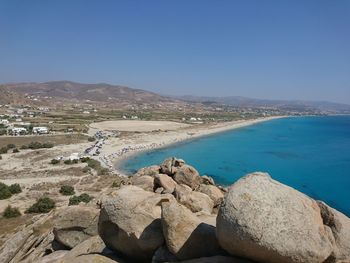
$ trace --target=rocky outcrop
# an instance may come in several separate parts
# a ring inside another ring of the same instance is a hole
[[[217,187],[215,185],[205,184],[201,184],[199,190],[200,192],[205,194],[211,198],[214,203],[215,208],[216,207],[220,205],[222,203],[224,196],[223,192]]]
[[[33,230],[31,229],[24,229],[18,232],[12,237],[1,247],[0,254],[0,262],[5,263],[9,263],[15,256],[20,254],[20,251],[27,241],[31,236],[33,234]]]
[[[153,186],[153,191],[158,194],[173,194],[179,202],[189,208],[193,213],[204,212],[209,214],[213,212],[213,208],[219,205],[223,197],[222,191],[214,185],[214,180],[210,177],[206,176],[201,178],[198,172],[193,167],[186,164],[182,159],[178,159],[173,157],[165,160],[160,166],[153,166],[141,169],[132,178],[133,185],[138,186],[146,190],[150,190]],[[149,176],[151,170],[153,175]],[[201,189],[200,186],[201,182],[203,183]],[[153,174],[158,171],[158,174]]]
[[[164,160],[164,161],[160,166],[160,171],[162,174],[166,174],[170,176],[173,176],[176,172],[178,168],[182,167],[185,163],[185,161],[181,159],[178,159],[174,157]]]
[[[210,256],[217,255],[224,252],[220,248],[216,238],[215,230],[215,226],[204,223],[185,207],[175,201],[170,202],[164,202],[162,205],[162,224],[165,240],[169,251],[179,259],[183,260],[197,258],[203,256]]]
[[[103,241],[99,236],[94,236],[84,241],[76,246],[65,254],[65,256],[61,259],[61,263],[66,263],[75,262],[75,258],[80,257],[78,256],[89,254],[101,254],[106,248],[106,246]]]
[[[80,206],[71,206],[61,210],[54,216],[54,225],[53,232],[55,236],[55,240],[71,249],[89,238],[98,234],[97,229],[97,224],[100,211],[96,208],[82,205]]]
[[[348,260],[350,263],[350,219],[343,214],[320,201],[317,201],[321,211],[321,215],[324,225],[330,228],[331,231],[334,238],[335,243],[334,252],[333,251],[334,257],[338,260]]]
[[[44,257],[41,258],[36,260],[36,263],[62,263],[62,259],[70,252],[67,250],[57,250],[59,251],[54,251],[54,252],[44,256]]]
[[[172,178],[165,174],[157,174],[159,175],[155,175],[154,180],[155,187],[156,189],[160,187],[164,188],[163,189],[162,193],[166,193],[171,194],[173,193],[177,184]]]
[[[198,188],[200,184],[201,180],[200,176],[197,170],[191,166],[185,164],[180,167],[177,168],[175,173],[173,176],[174,181],[175,181],[179,184],[183,184],[187,185],[193,189],[194,190]]]
[[[141,188],[147,191],[149,191],[153,192],[155,187],[154,182],[154,177],[148,175],[145,175],[141,176],[133,176],[132,179],[132,184]]]
[[[99,233],[107,247],[128,257],[137,260],[150,260],[155,252],[164,242],[164,240],[161,223],[161,202],[168,201],[174,199],[172,195],[161,195],[148,192],[138,187],[132,186],[126,186],[115,192],[113,197],[103,202],[99,220]]]
[[[268,174],[255,173],[242,178],[229,188],[221,187],[215,184],[211,177],[203,177],[198,180],[196,172],[182,160],[172,158],[166,160],[162,165],[141,169],[136,177],[124,179],[134,185],[121,184],[117,191],[110,189],[105,191],[98,197],[100,210],[93,206],[83,205],[61,208],[44,215],[34,216],[32,222],[20,228],[17,233],[9,238],[0,249],[0,263],[10,263],[61,263],[118,262],[122,263],[145,262],[159,263],[168,262],[203,263],[324,263],[350,263],[350,219],[321,201],[316,201],[297,191],[274,180]],[[174,178],[178,175],[178,183]]]
[[[174,194],[178,202],[184,205],[188,208],[194,213],[199,212],[206,212],[210,214],[213,210],[214,204],[213,200],[207,195],[203,193],[195,191],[192,191],[192,189],[186,185],[177,185]]]
[[[221,246],[232,255],[245,257],[260,262],[284,263],[305,262],[311,263],[332,262],[335,241],[330,229],[323,221],[320,209],[317,202],[297,191],[274,180],[268,174],[260,173],[253,173],[239,180],[231,187],[219,212],[217,219],[217,236]]]
[[[10,263],[25,262],[33,262],[37,259],[53,251],[54,251],[54,246],[57,247],[54,243],[54,237],[52,231],[52,213],[47,214],[34,216],[31,223],[23,227],[16,233],[5,242],[0,248],[0,262],[5,263],[12,262]]]

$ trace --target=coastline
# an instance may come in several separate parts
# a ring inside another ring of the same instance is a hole
[[[124,138],[112,138],[106,141],[106,143],[101,150],[101,157],[98,158],[102,163],[112,171],[120,175],[125,175],[121,167],[123,162],[135,155],[144,152],[156,150],[163,148],[170,147],[174,144],[215,134],[245,127],[264,122],[277,119],[285,118],[290,116],[274,116],[272,117],[265,117],[254,119],[233,121],[201,126],[194,125],[186,128],[167,131],[162,131],[147,133],[137,133],[130,137]]]

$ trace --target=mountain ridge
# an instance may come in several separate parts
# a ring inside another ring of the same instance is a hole
[[[31,82],[9,83],[0,85],[0,86],[8,92],[3,94],[16,93],[19,97],[23,97],[22,102],[25,96],[37,96],[42,98],[49,97],[70,101],[93,101],[102,103],[115,102],[145,103],[176,102],[199,103],[206,105],[216,104],[242,108],[247,107],[257,108],[268,107],[273,107],[281,109],[296,110],[308,110],[325,111],[337,113],[350,113],[350,105],[346,104],[326,101],[290,100],[259,99],[240,96],[214,97],[208,96],[194,96],[190,95],[178,96],[161,95],[157,93],[140,89],[136,89],[121,85],[114,85],[106,83],[81,83],[65,80],[61,81],[51,81],[39,83],[35,82]],[[14,99],[17,95],[12,94],[8,95],[7,104],[12,96]]]
[[[240,107],[268,107],[291,108],[296,107],[306,109],[313,109],[329,111],[350,111],[350,106],[349,104],[326,101],[295,100],[261,99],[243,97],[245,96],[233,96],[221,97],[201,96],[185,95],[183,96],[175,96],[175,98],[185,101],[190,102],[212,103],[212,104],[216,103],[226,105]]]
[[[125,86],[117,85],[113,85],[105,83],[87,84],[69,81],[52,81],[40,83],[33,82],[13,83],[5,84],[7,88],[8,88],[15,92],[27,95],[35,96],[59,98],[69,100],[86,100],[102,102],[108,101],[123,100],[153,102],[160,101],[170,101],[172,99],[161,96],[155,93],[139,89],[130,88]]]

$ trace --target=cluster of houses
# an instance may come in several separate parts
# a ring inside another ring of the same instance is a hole
[[[48,134],[50,131],[48,127],[41,126],[35,127],[29,122],[25,122],[21,119],[24,117],[29,118],[33,118],[45,112],[49,112],[49,108],[45,107],[40,107],[35,109],[29,106],[19,107],[13,107],[9,105],[0,105],[1,107],[6,109],[6,113],[0,115],[0,135],[12,135],[14,136],[30,134]]]
[[[0,119],[0,124],[2,128],[2,130],[6,130],[6,132],[1,134],[6,134],[16,136],[21,135],[25,135],[30,133],[39,135],[42,134],[49,134],[49,132],[50,132],[48,127],[41,126],[37,127],[31,127],[30,123],[21,122],[23,121],[20,119],[15,119],[15,121],[10,123],[9,119],[5,119]]]

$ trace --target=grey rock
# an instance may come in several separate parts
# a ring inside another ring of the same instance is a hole
[[[217,187],[215,185],[211,185],[201,184],[199,190],[200,192],[205,194],[209,196],[213,201],[214,203],[214,207],[216,207],[220,205],[222,203],[224,196],[223,192]]]
[[[218,243],[216,238],[215,227],[203,222],[188,209],[175,201],[171,201],[162,203],[162,223],[165,240],[169,251],[179,259],[183,260],[207,256],[219,255],[223,252]]]
[[[133,185],[137,186],[147,191],[149,191],[153,192],[154,190],[154,177],[148,175],[144,175],[142,176],[133,176],[131,180]]]
[[[98,234],[97,230],[97,226],[99,213],[99,209],[93,207],[82,205],[77,206],[70,206],[58,211],[54,217],[54,225],[53,232],[55,236],[55,240],[64,245],[70,248],[72,248],[81,243],[89,238]]]
[[[154,177],[154,183],[156,188],[161,187],[164,189],[162,193],[167,193],[172,194],[174,191],[177,184],[171,177],[165,174],[159,174]]]
[[[333,251],[334,257],[338,260],[346,260],[350,263],[350,219],[346,216],[340,212],[330,207],[323,202],[317,201],[318,204],[321,210],[321,215],[323,220],[323,224],[328,227],[329,227],[331,231],[335,241],[334,253]]]
[[[55,251],[39,259],[36,259],[35,263],[62,263],[62,258],[67,255],[67,253],[70,251],[66,250],[57,250],[59,251]]]
[[[178,183],[179,184],[183,184],[188,185],[192,189],[194,190],[198,188],[201,182],[201,178],[197,170],[191,166],[185,164],[180,167],[177,167],[175,172],[173,176],[174,181]]]
[[[103,202],[99,220],[99,234],[107,247],[122,254],[134,260],[150,260],[155,252],[164,242],[160,217],[161,217],[161,203],[170,200],[175,200],[173,196],[165,194],[161,195],[149,192],[134,186],[126,186],[115,192],[114,196]]]
[[[315,201],[301,193],[272,179],[268,174],[260,173],[253,173],[237,181],[229,190],[219,211],[217,219],[217,236],[221,247],[232,255],[244,257],[260,262],[283,263],[294,263],[298,262],[321,263],[332,258],[334,239],[328,227],[324,225],[320,209]]]
[[[2,247],[0,249],[0,262],[3,263],[9,263],[16,255],[22,248],[33,233],[33,230],[23,229],[24,230],[18,232],[4,243]]]
[[[194,213],[199,212],[206,212],[210,214],[213,210],[214,204],[213,200],[207,195],[203,193],[194,191],[188,186],[186,185],[177,185],[174,194],[178,202],[184,205],[188,208]]]
[[[67,253],[65,255],[61,260],[61,263],[66,263],[75,262],[76,258],[82,255],[91,254],[101,254],[106,248],[106,247],[102,239],[98,236],[94,236],[84,241],[76,246]]]

